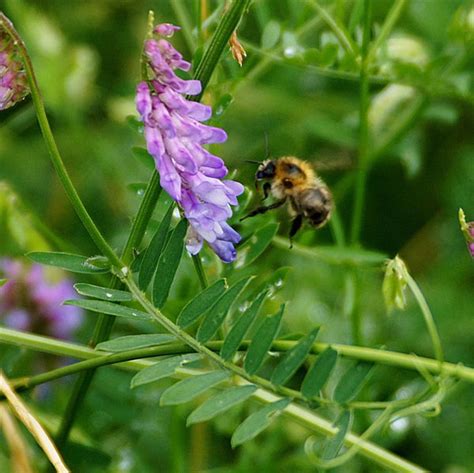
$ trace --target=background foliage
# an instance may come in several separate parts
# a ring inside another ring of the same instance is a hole
[[[470,220],[474,218],[473,67],[473,8],[470,1],[410,0],[389,38],[413,41],[399,45],[402,55],[381,47],[371,74],[369,118],[373,142],[382,146],[382,153],[372,157],[360,241],[365,248],[403,257],[431,305],[448,361],[474,365],[472,303],[473,267],[457,223],[457,208],[463,207]],[[199,2],[181,1],[66,2],[50,0],[35,2],[6,0],[4,7],[28,45],[60,149],[84,202],[114,248],[122,246],[149,172],[131,153],[132,146],[143,145],[141,136],[125,121],[134,112],[133,95],[140,71],[139,58],[148,9],[154,8],[157,20],[181,24],[185,29],[173,41],[187,58],[202,54],[201,46],[210,35],[207,29],[196,35],[185,23],[196,24]],[[252,188],[255,167],[243,161],[264,159],[266,133],[270,156],[296,155],[313,163],[333,190],[344,230],[349,235],[356,177],[359,83],[350,59],[311,2],[255,0],[239,29],[239,37],[249,55],[241,70],[227,51],[203,99],[221,112],[213,120],[228,131],[229,141],[217,149],[237,178]],[[170,380],[130,390],[130,376],[107,367],[99,371],[73,434],[74,443],[69,462],[74,471],[155,471],[157,462],[167,471],[314,471],[302,449],[306,434],[301,427],[280,420],[254,441],[231,451],[229,437],[251,406],[243,405],[211,423],[184,427],[192,405],[158,408],[158,399]],[[357,268],[355,279],[347,277],[354,268],[303,254],[278,240],[261,256],[229,278],[233,282],[247,274],[257,274],[259,284],[281,267],[292,268],[265,307],[266,313],[275,313],[282,302],[288,301],[282,330],[284,334],[306,333],[321,324],[319,340],[334,343],[353,343],[350,315],[356,312],[362,323],[360,343],[432,357],[430,340],[412,297],[406,310],[387,317],[381,292],[382,272],[373,267]],[[1,219],[0,253],[21,256],[27,251],[44,249],[44,227],[51,229],[84,255],[97,252],[69,205],[49,163],[31,103],[27,102],[2,114],[0,125],[0,178],[11,186],[0,188],[0,209],[12,191],[20,196],[23,205],[15,207],[20,220],[30,213],[32,229],[24,242]],[[432,471],[465,472],[473,470],[472,427],[474,423],[472,386],[460,383],[444,403],[442,413],[435,418],[413,417],[395,423],[374,440]],[[379,366],[360,398],[383,400],[417,389],[419,373]],[[69,378],[35,393],[35,409],[52,425],[57,424],[69,394]],[[188,258],[183,258],[166,307],[176,314],[200,285]],[[29,374],[37,361],[28,351],[2,347],[2,368],[12,377]],[[320,3],[348,26],[359,43],[361,34],[357,14],[359,2],[328,1]],[[288,219],[284,210],[257,218],[239,228],[244,236],[270,221],[281,222],[278,234],[286,238]],[[306,228],[296,242],[311,247],[334,244],[330,227],[317,232]],[[376,1],[373,8],[374,33],[378,32],[393,2]],[[377,471],[376,467],[357,457],[340,471]],[[203,262],[211,279],[223,269],[209,252]],[[387,74],[415,87],[407,95],[383,79]],[[96,319],[87,317],[76,339],[86,343]],[[117,322],[115,335],[142,330],[141,326]],[[154,227],[162,218],[168,200],[162,195],[154,219]],[[371,421],[370,412],[358,418],[354,429],[361,432]],[[203,2],[211,15],[222,2]],[[87,466],[82,465],[84,448],[88,453]],[[386,135],[396,138],[384,147]],[[5,459],[0,445],[0,468]]]

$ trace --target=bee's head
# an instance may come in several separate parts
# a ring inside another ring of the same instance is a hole
[[[274,177],[276,173],[276,165],[274,160],[264,160],[259,166],[255,176],[256,180],[270,179]]]

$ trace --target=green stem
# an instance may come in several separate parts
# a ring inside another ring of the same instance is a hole
[[[118,268],[122,268],[123,264],[104,238],[87,211],[75,188],[65,167],[50,127],[39,88],[30,58],[24,43],[12,24],[4,14],[0,11],[0,26],[14,39],[17,48],[22,58],[28,80],[32,98],[40,128],[44,138],[53,166],[76,213],[94,242],[103,255],[107,257],[112,264]]]
[[[368,121],[369,93],[368,66],[367,57],[370,38],[371,16],[371,0],[364,0],[364,17],[363,38],[361,54],[360,89],[359,117],[360,123],[359,134],[358,157],[358,169],[356,183],[352,223],[351,234],[351,243],[356,246],[359,241],[362,222],[366,185],[368,170],[369,144],[369,128]]]
[[[311,353],[318,354],[330,347],[337,351],[339,355],[347,358],[376,363],[416,371],[424,369],[433,374],[445,374],[464,381],[474,384],[474,368],[444,361],[441,367],[438,360],[432,359],[411,354],[407,354],[372,348],[340,344],[321,343],[317,342],[312,346]],[[105,358],[104,353],[85,346],[70,342],[66,342],[43,336],[0,327],[0,343],[18,346],[40,352],[82,359]],[[180,342],[166,345],[166,352],[162,346],[151,347],[149,352],[150,356],[157,356],[166,354],[194,352],[194,350]],[[284,352],[291,350],[297,342],[289,340],[275,340],[271,347],[271,351]],[[120,368],[136,370],[149,365],[137,362],[135,363],[121,363]],[[207,348],[213,351],[220,351],[223,341],[213,341],[206,344]],[[245,339],[240,346],[240,350],[246,350],[251,342]]]
[[[415,298],[420,308],[431,339],[436,359],[438,360],[440,368],[440,373],[441,373],[444,360],[444,356],[441,341],[430,309],[422,292],[416,282],[411,275],[407,273],[407,283]]]

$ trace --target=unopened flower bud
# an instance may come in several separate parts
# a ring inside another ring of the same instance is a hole
[[[382,290],[386,307],[389,313],[395,308],[403,310],[406,306],[405,289],[408,283],[408,270],[403,260],[398,255],[393,259],[388,261],[386,265],[385,275],[383,281]]]

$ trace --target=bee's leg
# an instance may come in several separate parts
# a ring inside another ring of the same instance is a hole
[[[281,206],[285,203],[286,199],[282,199],[282,200],[276,202],[268,206],[264,206],[258,207],[245,216],[240,219],[241,222],[247,218],[255,216],[259,214],[263,214],[270,210],[276,209],[277,208]]]
[[[271,184],[270,182],[266,182],[265,184],[264,182],[263,188],[264,198],[263,196],[262,201],[266,200],[269,195],[271,188]]]
[[[298,214],[294,220],[293,219],[292,224],[289,235],[290,245],[290,250],[293,246],[293,238],[301,227],[303,222],[303,214]]]

